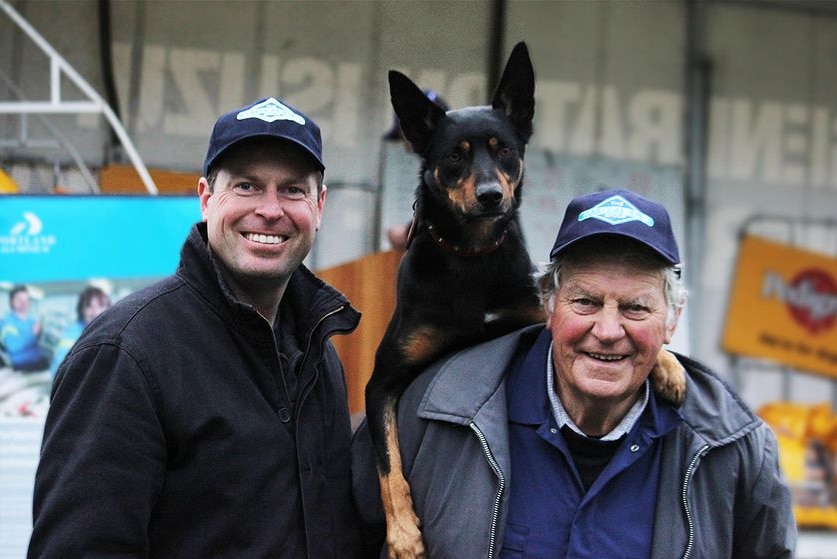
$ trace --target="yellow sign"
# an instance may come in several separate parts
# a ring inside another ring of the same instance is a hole
[[[837,258],[773,242],[748,235],[743,239],[740,249],[736,274],[731,296],[722,346],[727,352],[771,360],[787,366],[837,378]]]

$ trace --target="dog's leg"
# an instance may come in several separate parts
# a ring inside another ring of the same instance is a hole
[[[384,426],[389,454],[389,472],[379,469],[379,476],[382,502],[386,520],[387,532],[388,559],[426,559],[426,554],[419,527],[420,522],[414,511],[409,485],[403,473],[395,412],[394,402],[384,409]]]
[[[678,405],[682,403],[685,397],[686,389],[686,383],[685,370],[673,354],[663,348],[659,353],[655,364],[651,372],[651,378],[654,389],[657,393],[666,399]]]
[[[374,371],[366,388],[367,420],[375,447],[380,485],[382,503],[386,519],[388,558],[393,559],[421,559],[427,557],[419,528],[420,522],[414,510],[409,484],[404,475],[397,429],[397,405],[401,395],[410,383],[434,356],[440,352],[445,339],[444,331],[433,327],[414,328],[407,333],[400,325],[399,321],[393,320],[378,349]]]

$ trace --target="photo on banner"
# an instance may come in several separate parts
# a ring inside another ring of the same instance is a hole
[[[88,322],[124,297],[176,271],[180,249],[192,225],[201,220],[199,201],[193,196],[13,196],[0,196],[0,494],[4,495],[0,514],[0,558],[24,556],[31,528],[31,499],[42,434],[56,369]]]

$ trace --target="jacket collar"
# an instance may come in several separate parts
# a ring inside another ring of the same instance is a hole
[[[715,373],[701,363],[679,354],[675,354],[687,372],[687,380],[686,397],[679,410],[689,428],[707,444],[714,447],[727,444],[744,436],[760,425],[761,421],[730,386]]]
[[[428,419],[437,419],[467,425],[473,421],[492,397],[499,394],[506,395],[503,387],[506,370],[520,347],[525,343],[530,345],[543,329],[543,325],[534,325],[453,354],[438,365],[438,370],[425,393],[418,410],[419,416]],[[505,415],[505,404],[502,411]]]
[[[531,425],[539,425],[547,422],[550,414],[549,403],[546,384],[546,362],[551,340],[550,332],[545,327],[540,333],[534,345],[523,354],[518,357],[518,361],[510,369],[506,381],[506,387],[509,412],[509,420],[517,423]]]
[[[224,318],[232,327],[249,332],[253,328],[261,328],[266,322],[251,306],[236,300],[208,246],[206,224],[200,221],[192,227],[181,251],[181,260],[176,274],[196,289]],[[282,301],[282,305],[292,305],[299,330],[307,333],[325,321],[327,326],[327,332],[338,331],[349,333],[356,328],[360,319],[360,313],[354,309],[343,295],[310,272],[303,264],[292,275]]]

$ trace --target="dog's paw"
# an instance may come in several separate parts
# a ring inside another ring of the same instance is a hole
[[[685,397],[686,391],[686,381],[685,370],[673,354],[663,348],[659,353],[655,364],[651,372],[651,378],[655,392],[671,402],[678,405],[682,403]]]
[[[388,525],[387,530],[388,559],[427,559],[426,553],[419,527],[419,519],[410,509],[409,514],[403,514],[399,515],[398,521]]]

